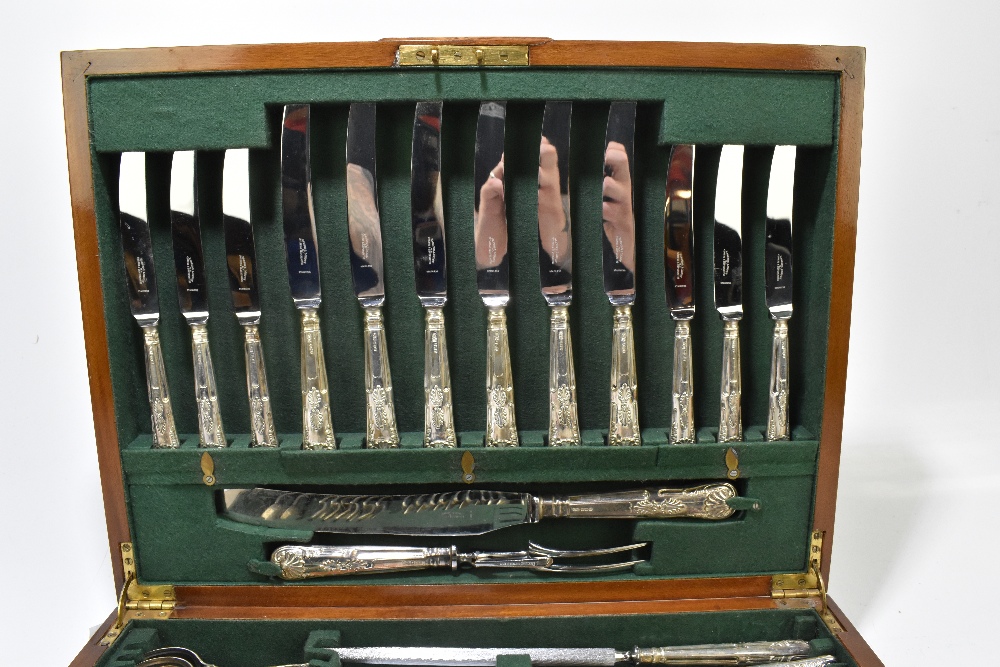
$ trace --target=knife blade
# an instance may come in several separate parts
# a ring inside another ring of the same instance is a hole
[[[766,435],[768,440],[789,440],[788,399],[789,348],[789,321],[792,315],[792,216],[796,150],[795,146],[775,146],[770,172],[767,209],[765,257],[765,295],[770,314],[775,323],[772,346],[772,359],[769,392],[769,405]]]
[[[249,149],[228,149],[224,155],[222,199],[223,224],[231,298],[235,315],[244,330],[244,347],[251,433],[250,447],[278,447],[271,407],[259,327],[262,315],[259,298],[256,255],[250,208]]]
[[[178,448],[180,444],[174,421],[161,345],[158,333],[159,306],[147,212],[145,152],[124,152],[121,156],[119,179],[119,228],[124,258],[125,273],[131,311],[143,333],[144,357],[154,448]]]
[[[223,429],[213,364],[211,357],[207,327],[209,317],[204,264],[196,192],[196,159],[194,151],[176,151],[172,158],[170,189],[170,211],[172,242],[180,310],[191,329],[195,392],[199,429],[199,447],[220,448],[228,446]]]
[[[727,501],[738,497],[735,488],[727,483],[714,483],[690,488],[642,488],[616,492],[551,496],[540,496],[524,493],[467,489],[453,492],[400,495],[342,495],[290,491],[260,487],[251,489],[226,489],[224,493],[225,515],[238,522],[283,529],[297,529],[330,533],[458,536],[482,534],[514,525],[535,523],[552,518],[603,519],[662,519],[687,518],[719,520],[732,516],[736,510]]]
[[[504,184],[504,152],[506,101],[487,101],[481,103],[477,127],[474,178],[474,246],[478,289],[484,304],[488,309],[487,354],[487,410],[485,444],[489,447],[515,447],[519,445],[515,415],[512,374],[505,309],[509,299],[509,256]]]
[[[603,270],[605,291],[614,309],[614,323],[612,344],[610,418],[608,444],[612,446],[638,446],[642,443],[638,421],[637,387],[631,307],[635,300],[635,222],[633,204],[634,141],[636,102],[617,101],[610,105],[606,137],[603,190],[602,223]]]
[[[671,317],[675,323],[673,357],[671,443],[693,443],[695,439],[693,401],[693,368],[691,330],[690,324],[695,314],[695,279],[693,221],[693,183],[695,146],[688,144],[679,144],[672,147],[669,160],[664,220],[665,224],[665,265],[666,295]]]
[[[714,285],[715,305],[724,324],[720,398],[720,417],[718,442],[742,441],[741,394],[741,365],[739,323],[743,315],[742,292],[742,217],[743,145],[724,145],[721,151],[715,199],[714,248]]]
[[[541,291],[550,309],[549,414],[548,446],[572,446],[581,444],[568,307],[572,300],[572,246],[569,189],[569,166],[572,101],[550,101],[545,103],[539,154],[538,205],[539,265]]]
[[[295,306],[301,311],[301,379],[303,426],[302,449],[337,449],[330,412],[329,391],[318,311],[321,301],[319,262],[312,193],[310,146],[310,106],[306,104],[289,104],[284,106],[281,141],[282,212],[290,289]]]
[[[416,293],[426,312],[424,372],[425,413],[424,447],[457,447],[454,422],[443,308],[447,301],[447,281],[441,171],[441,127],[443,101],[426,101],[416,103],[412,141],[411,166],[411,215]]]
[[[366,448],[394,448],[399,446],[384,322],[381,307],[385,299],[382,242],[377,196],[376,165],[376,105],[372,103],[352,103],[349,112],[347,142],[347,191],[349,244],[353,287],[364,312],[365,326],[365,370],[367,417]]]

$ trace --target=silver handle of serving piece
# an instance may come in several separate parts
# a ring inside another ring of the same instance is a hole
[[[736,643],[637,648],[628,654],[631,663],[641,665],[651,664],[658,665],[750,665],[774,663],[784,663],[808,657],[811,650],[809,641],[801,640],[783,640]],[[827,661],[814,664],[824,665]]]
[[[549,396],[549,436],[548,445],[553,446],[573,446],[582,444],[579,426],[574,364],[568,310],[566,306],[551,306],[550,327]]]
[[[336,449],[336,442],[331,419],[328,384],[319,318],[316,308],[302,308],[301,313],[301,379],[303,422],[303,437],[302,448],[310,450],[319,449]]]
[[[638,419],[637,390],[637,380],[631,307],[627,305],[619,305],[614,308],[613,346],[611,364],[610,421],[608,439],[608,446],[640,446],[641,440]]]
[[[153,448],[178,448],[180,444],[174,421],[161,345],[156,325],[142,326],[148,395],[151,413]]]
[[[516,425],[511,363],[505,310],[501,307],[490,307],[488,318],[487,345],[487,411],[485,445],[489,447],[517,447],[519,443]]]
[[[675,324],[675,332],[673,358],[672,403],[671,431],[670,436],[672,443],[693,443],[695,439],[693,408],[693,368],[690,320],[677,320]]]
[[[772,346],[772,356],[769,392],[769,403],[767,427],[767,441],[789,440],[788,401],[789,342],[788,319],[779,319],[775,321]]]
[[[200,438],[199,446],[206,448],[225,448],[228,444],[224,434],[218,397],[218,392],[210,350],[207,327],[202,323],[191,323],[191,327],[195,393],[198,413],[199,434]]]
[[[684,517],[713,520],[726,519],[736,511],[727,504],[728,499],[737,497],[736,489],[728,483],[714,483],[701,486],[681,489],[659,488],[648,488],[614,492],[552,497],[539,497],[535,499],[539,519],[548,518],[628,519],[633,518],[661,519]]]
[[[244,328],[244,349],[246,366],[248,395],[250,412],[251,447],[278,447],[271,408],[259,328],[256,324],[246,324]]]
[[[392,385],[383,315],[380,307],[365,307],[365,373],[367,408],[367,434],[366,447],[372,449],[397,448],[400,442],[396,422]]]
[[[324,546],[286,545],[274,550],[270,561],[281,569],[279,577],[286,580],[294,580],[345,575],[411,571],[439,567],[458,568],[457,553],[453,547],[434,548],[381,546]]]
[[[718,439],[719,443],[738,441],[742,440],[741,391],[741,363],[739,329],[739,322],[734,320],[724,322],[723,355],[721,373],[720,404],[720,417]]]
[[[443,309],[436,307],[427,307],[426,313],[424,375],[425,407],[425,421],[424,446],[434,448],[451,448],[458,446],[454,427],[449,366],[448,361]]]

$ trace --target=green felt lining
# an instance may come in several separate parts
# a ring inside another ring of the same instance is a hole
[[[647,480],[680,484],[726,479],[725,447],[715,444],[722,326],[712,307],[712,201],[719,143],[748,143],[744,197],[745,318],[742,324],[745,442],[738,443],[744,492],[762,500],[764,510],[719,525],[678,522],[562,522],[517,528],[467,542],[486,548],[523,548],[527,539],[546,537],[558,548],[651,539],[651,563],[619,577],[669,577],[783,572],[803,569],[811,518],[825,378],[836,171],[837,79],[827,74],[646,69],[534,69],[518,71],[419,71],[377,70],[106,77],[88,79],[99,246],[116,416],[138,570],[143,581],[222,584],[262,581],[245,567],[282,541],[304,536],[259,533],[218,518],[212,491],[201,484],[200,455],[192,434],[178,451],[151,451],[141,336],[128,310],[115,211],[118,150],[160,151],[149,156],[151,226],[161,309],[160,331],[178,430],[189,435],[197,431],[189,333],[177,308],[166,200],[170,150],[199,148],[202,226],[212,316],[208,324],[224,422],[232,447],[212,452],[219,486],[311,485],[328,490],[363,486],[390,493],[409,486],[458,484],[463,450],[475,453],[477,485],[552,493],[567,484],[603,483],[622,489]],[[538,290],[536,207],[537,150],[544,99],[574,99],[571,169],[575,284],[571,318],[584,448],[556,451],[543,446],[547,422],[548,309]],[[300,444],[299,323],[288,292],[280,211],[278,135],[282,102],[313,101],[313,182],[324,296],[320,311],[339,452],[302,452]],[[476,291],[472,238],[472,168],[478,99],[509,98],[505,162],[513,299],[508,310],[521,450],[497,451],[483,449],[486,312]],[[410,138],[414,98],[444,98],[443,171],[449,281],[446,321],[460,451],[423,451],[423,311],[414,295],[409,216]],[[351,288],[346,223],[344,140],[349,100],[380,100],[378,115],[378,182],[386,267],[386,320],[397,415],[404,446],[398,451],[363,450],[365,419],[361,312]],[[603,144],[608,101],[622,98],[640,99],[636,135],[637,303],[634,309],[643,448],[606,448],[612,311],[602,289],[600,223]],[[218,186],[222,147],[251,146],[252,205],[264,316],[261,328],[275,420],[283,445],[276,451],[249,450],[242,333],[230,310]],[[699,143],[695,180],[697,315],[693,324],[698,445],[670,446],[668,442],[673,325],[664,299],[662,220],[667,155],[674,140]],[[772,325],[764,303],[763,264],[766,163],[774,143],[800,144],[795,191],[795,316],[791,323],[792,443],[763,443]],[[366,579],[371,583],[478,581],[481,577],[426,574]],[[508,573],[498,580],[533,581],[532,573]]]
[[[331,650],[341,646],[371,646],[560,647],[610,647],[620,650],[644,647],[791,639],[810,640],[815,651],[830,652],[845,666],[858,667],[841,644],[837,642],[812,608],[602,616],[565,616],[559,617],[335,621],[301,620],[133,620],[120,640],[98,661],[98,667],[134,667],[137,655],[160,646],[184,646],[196,651],[204,661],[224,667],[259,667],[303,661],[322,667],[340,667]],[[499,667],[527,667],[522,657],[512,654],[497,662]]]

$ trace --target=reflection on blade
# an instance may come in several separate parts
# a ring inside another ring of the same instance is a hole
[[[792,211],[796,148],[792,146],[777,146],[772,161],[768,193],[765,254],[766,302],[772,317],[776,319],[790,318],[792,314]]]
[[[487,306],[505,306],[509,298],[509,268],[507,224],[504,191],[504,165],[505,101],[482,102],[477,127],[474,179],[474,238],[477,279],[480,294]]]
[[[538,198],[539,261],[541,289],[549,305],[568,305],[572,297],[572,247],[569,190],[569,160],[572,101],[546,102],[544,111],[539,161]]]
[[[347,192],[349,236],[352,277],[355,292],[364,307],[381,305],[385,297],[384,286],[382,239],[377,199],[377,189],[375,151],[376,107],[374,103],[352,103],[349,112],[347,143]]]
[[[257,282],[257,267],[254,238],[250,216],[249,149],[230,149],[225,152],[223,174],[223,221],[229,281],[233,306],[241,323],[251,325],[260,321],[260,309]]]
[[[159,318],[159,311],[151,242],[149,231],[146,199],[145,154],[140,152],[122,152],[119,181],[120,232],[123,249],[131,311],[141,325],[155,325]]]
[[[178,151],[173,154],[170,185],[171,231],[180,310],[189,322],[204,321],[208,318],[204,261],[195,193],[195,151]]]
[[[722,148],[719,166],[715,200],[714,255],[715,305],[724,320],[740,320],[743,314],[742,293],[742,245],[741,241],[743,158],[743,145],[727,145]]]
[[[318,308],[321,299],[319,266],[311,181],[311,164],[309,138],[310,108],[306,103],[285,105],[281,139],[282,210],[286,248],[286,259],[292,295],[297,308]]]
[[[604,170],[602,220],[603,224],[603,259],[605,291],[614,305],[631,305],[635,298],[635,220],[633,208],[634,136],[636,102],[612,102],[610,109],[607,130]]]
[[[443,206],[440,169],[441,161],[441,138],[442,102],[419,102],[416,107],[412,144],[411,173],[411,214],[413,237],[414,264],[417,294],[425,305],[441,307],[447,299],[447,284]]]
[[[695,298],[694,293],[695,281],[693,244],[693,185],[694,145],[675,145],[670,153],[665,210],[665,272],[667,301],[673,320],[688,320],[693,318],[695,313]]]

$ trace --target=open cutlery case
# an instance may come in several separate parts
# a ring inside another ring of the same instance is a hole
[[[867,667],[881,664],[824,592],[832,542],[848,344],[861,136],[864,50],[852,47],[660,43],[561,42],[542,39],[483,39],[96,51],[63,53],[63,80],[75,232],[98,450],[120,607],[73,664],[130,666],[145,649],[184,644],[218,664],[269,665],[300,660],[311,633],[339,633],[344,645],[507,646],[647,646],[775,639],[831,639],[839,663]],[[259,487],[341,494],[429,494],[478,489],[544,496],[692,486],[730,482],[738,494],[726,519],[549,519],[471,536],[400,536],[326,533],[239,523],[225,514],[225,490]],[[582,446],[547,447],[549,310],[539,291],[537,197],[542,110],[547,100],[573,100],[569,170],[574,269],[570,312]],[[337,450],[302,450],[299,317],[290,297],[281,214],[280,131],[286,103],[311,103],[312,183],[322,289],[321,321]],[[424,448],[424,311],[415,293],[410,208],[411,137],[415,101],[443,99],[441,168],[448,269],[447,337],[458,448]],[[635,139],[636,301],[632,311],[638,372],[640,447],[607,446],[613,309],[603,291],[601,232],[604,143],[610,103],[637,100]],[[507,310],[519,443],[517,448],[485,448],[487,312],[476,289],[473,220],[477,114],[483,100],[506,100],[505,185],[511,296]],[[385,272],[384,312],[400,447],[367,449],[363,315],[352,288],[347,221],[345,145],[349,104],[377,102],[377,183]],[[499,569],[430,570],[282,581],[267,566],[273,550],[286,544],[452,546],[463,552],[523,550],[531,542],[566,551],[645,543],[628,571],[573,573]],[[169,219],[170,153],[198,150],[198,195],[218,398],[229,447],[199,448],[190,334],[178,309]],[[130,313],[118,227],[117,184],[120,155],[127,151],[146,151],[149,225],[159,294],[159,330],[180,448],[153,449],[141,331]],[[250,147],[251,217],[256,243],[263,347],[279,447],[251,447],[242,330],[231,310],[222,219],[223,151]],[[743,440],[717,443],[723,326],[713,306],[713,197],[721,144],[745,144],[743,191]],[[696,314],[692,324],[696,442],[670,443],[674,325],[665,298],[663,211],[671,146],[696,145],[693,189]],[[797,145],[794,193],[794,316],[790,322],[789,441],[765,440],[773,323],[764,300],[765,217],[771,149]]]

